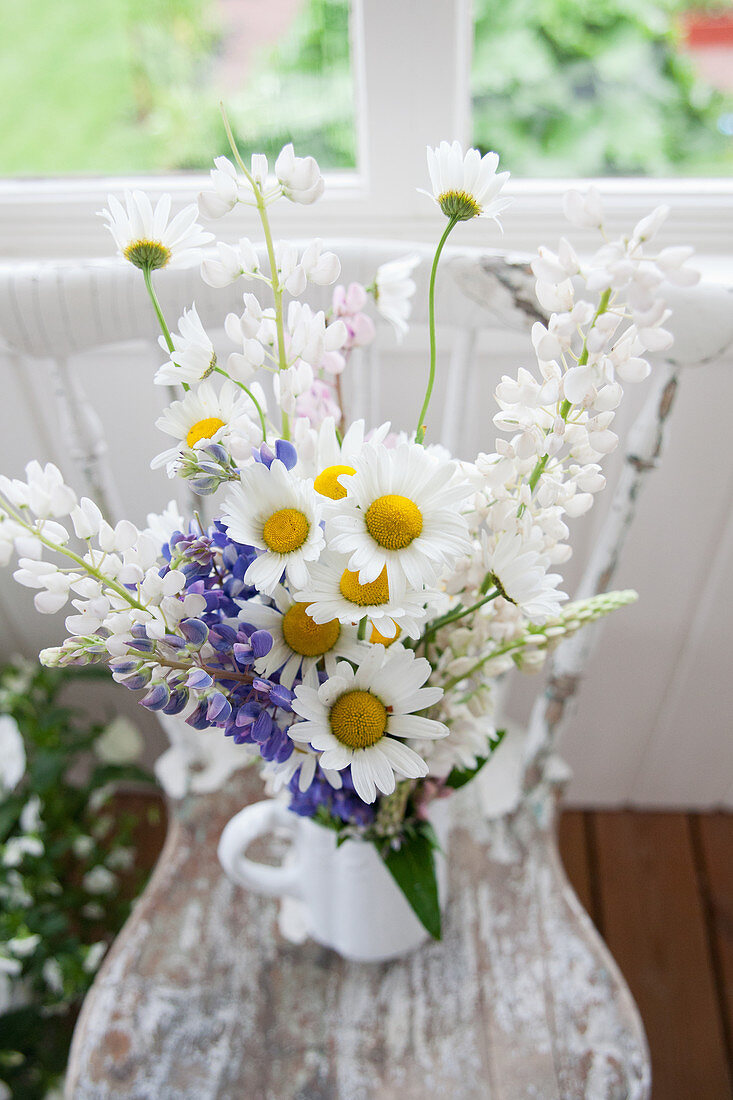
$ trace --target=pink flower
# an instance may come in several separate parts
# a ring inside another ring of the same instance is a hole
[[[336,424],[341,420],[341,410],[335,399],[332,388],[326,383],[320,380],[316,379],[308,390],[299,396],[296,403],[296,416],[308,418],[312,427],[317,427],[328,417],[332,417]]]
[[[334,315],[343,321],[348,331],[348,338],[343,347],[348,350],[357,347],[362,347],[371,343],[375,335],[375,325],[368,315],[362,312],[368,300],[368,295],[364,286],[358,283],[351,283],[347,288],[342,285],[337,286],[334,290],[332,304]]]

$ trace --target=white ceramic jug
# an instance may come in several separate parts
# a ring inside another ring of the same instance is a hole
[[[260,893],[297,900],[305,934],[354,962],[383,961],[404,955],[429,937],[371,842],[350,839],[337,848],[337,833],[289,811],[283,803],[269,799],[246,806],[228,822],[221,836],[217,854],[226,873],[234,882]],[[247,858],[246,849],[256,838],[278,829],[290,832],[294,846],[281,866],[262,864]],[[435,804],[430,817],[441,847],[435,854],[440,903],[445,903],[447,881],[446,846],[449,829],[446,800]],[[293,905],[291,900],[287,924],[292,924]]]

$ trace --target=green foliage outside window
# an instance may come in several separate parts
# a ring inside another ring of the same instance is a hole
[[[733,166],[732,141],[717,130],[719,120],[733,105],[698,79],[689,60],[678,52],[679,28],[673,16],[684,8],[677,0],[512,0],[475,0],[476,41],[473,65],[474,139],[483,149],[498,149],[504,162],[518,175],[578,176],[700,174],[727,174]]]
[[[353,92],[348,39],[349,0],[305,0],[279,44],[261,49],[238,92],[220,88],[217,64],[225,45],[224,10],[213,0],[69,0],[26,0],[15,5],[5,1],[3,16],[4,63],[0,70],[0,171],[1,175],[84,173],[134,173],[208,168],[212,153],[229,151],[217,107],[223,94],[241,146],[274,154],[291,138],[300,152],[314,154],[324,168],[353,168],[356,158]],[[574,176],[616,174],[729,174],[732,164],[731,137],[721,132],[733,122],[733,100],[707,87],[680,51],[680,12],[711,5],[701,0],[474,0],[475,46],[472,74],[475,143],[496,150],[516,175]]]

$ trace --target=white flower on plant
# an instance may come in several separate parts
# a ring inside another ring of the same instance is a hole
[[[72,842],[72,850],[75,856],[79,859],[87,859],[95,849],[96,843],[93,837],[83,834],[75,837]]]
[[[27,933],[28,934],[16,936],[7,941],[6,945],[11,955],[19,959],[26,958],[34,954],[36,948],[41,941],[41,936],[37,933],[33,934]]]
[[[457,508],[472,490],[469,484],[458,477],[456,463],[440,461],[418,444],[403,443],[390,450],[383,445],[366,448],[355,462],[355,474],[340,480],[348,492],[337,511],[330,514],[327,519],[329,547],[349,557],[348,568],[358,573],[361,584],[376,581],[385,570],[391,596],[399,602],[406,584],[417,591],[434,582],[441,571],[470,551],[467,522]]]
[[[138,190],[125,193],[125,206],[113,195],[108,196],[109,208],[100,212],[117,245],[120,255],[138,268],[152,270],[165,267],[178,268],[193,266],[200,261],[201,247],[213,239],[213,235],[205,231],[197,222],[198,210],[195,204],[188,205],[170,220],[171,195],[163,194],[153,209],[148,195]]]
[[[63,993],[64,987],[63,973],[60,965],[56,958],[49,958],[44,961],[42,969],[42,977],[48,988],[54,993],[58,995]]]
[[[25,466],[26,482],[0,475],[0,493],[13,505],[19,508],[28,508],[39,518],[58,518],[68,515],[77,503],[76,493],[64,482],[62,474],[54,464],[48,463],[42,467],[35,459]]]
[[[358,642],[355,629],[335,619],[318,624],[307,612],[307,604],[296,601],[282,585],[278,585],[272,593],[274,606],[266,606],[250,599],[242,610],[239,619],[271,634],[273,641],[270,651],[255,662],[255,671],[267,678],[280,669],[279,681],[290,689],[298,675],[306,682],[317,681],[316,668],[323,659],[328,675],[334,671],[337,658],[357,660],[363,645]]]
[[[314,492],[312,482],[298,478],[290,473],[279,459],[274,459],[269,469],[264,464],[257,462],[242,470],[240,484],[234,487],[224,501],[221,519],[233,540],[262,551],[249,566],[244,577],[245,582],[268,594],[274,592],[285,570],[291,586],[302,587],[308,578],[307,563],[317,560],[324,545],[324,536],[321,527],[322,511],[321,498]]]
[[[19,524],[3,512],[0,504],[0,566],[6,566],[10,563],[14,552],[22,552],[19,548],[25,543],[32,543],[36,540],[28,539],[26,530]]]
[[[88,894],[97,895],[101,895],[108,894],[114,890],[117,884],[117,876],[107,868],[101,865],[97,865],[85,874],[82,879],[82,887]]]
[[[69,514],[77,537],[83,539],[90,539],[98,534],[104,519],[101,511],[94,501],[87,497],[82,497],[79,503]]]
[[[338,278],[341,270],[340,260],[334,252],[323,250],[323,241],[317,238],[310,242],[306,247],[301,257],[300,262],[308,281],[320,286],[332,285]]]
[[[26,756],[23,738],[15,719],[10,714],[0,714],[0,791],[9,792],[15,788],[25,774],[26,762]]]
[[[511,199],[497,197],[509,177],[509,172],[497,173],[499,158],[497,153],[489,152],[482,157],[478,149],[470,148],[464,155],[461,144],[456,140],[451,144],[444,141],[436,148],[427,147],[427,156],[433,199],[448,219],[468,220],[478,216],[491,218],[498,221],[498,214],[509,205]]]
[[[179,331],[170,334],[175,349],[170,353],[168,362],[159,367],[154,377],[154,382],[159,385],[167,385],[194,384],[208,377],[216,367],[217,359],[212,343],[205,330],[193,303],[190,309],[185,309],[178,323]],[[167,346],[162,336],[160,342],[165,351]]]
[[[107,725],[95,742],[93,748],[99,759],[106,763],[122,764],[134,762],[140,755],[143,745],[142,737],[136,725],[124,716],[118,716]]]
[[[584,228],[599,228],[603,225],[604,213],[600,194],[595,186],[590,186],[584,193],[574,189],[567,190],[563,198],[563,209],[566,219],[575,225]]]
[[[216,245],[217,258],[208,256],[201,262],[201,275],[204,282],[215,288],[222,288],[230,285],[241,277],[248,279],[256,278],[260,273],[260,261],[256,250],[249,238],[242,238],[235,246],[218,241]]]
[[[411,299],[417,287],[410,275],[420,262],[420,256],[410,255],[398,259],[386,262],[377,269],[374,285],[374,296],[377,309],[382,316],[392,324],[400,341],[409,329],[407,323],[411,310]]]
[[[277,241],[274,247],[275,263],[278,283],[286,289],[289,294],[296,297],[304,291],[307,284],[307,279],[305,271],[299,261],[299,251],[296,245],[286,241]]]
[[[374,803],[378,791],[387,795],[395,789],[397,775],[412,779],[427,775],[427,766],[422,758],[404,743],[405,739],[421,741],[447,736],[447,727],[441,723],[415,713],[438,702],[442,695],[442,688],[422,686],[432,671],[429,662],[404,649],[385,651],[381,645],[370,647],[355,669],[345,662],[338,664],[335,674],[317,689],[302,684],[297,687],[292,709],[304,719],[290,727],[289,734],[296,743],[309,744],[322,754],[320,761],[322,767],[341,771],[349,766],[356,793],[365,802]]]
[[[328,552],[309,567],[308,582],[295,593],[296,599],[308,604],[308,614],[317,623],[328,623],[337,620],[342,623],[358,623],[365,615],[372,627],[368,640],[388,645],[404,633],[413,638],[419,638],[427,613],[426,604],[432,601],[433,593],[401,588],[396,596],[391,595],[385,567],[374,581],[361,583],[357,572],[348,569],[346,557]]]
[[[187,524],[179,510],[177,501],[171,499],[162,513],[149,513],[146,518],[147,526],[142,533],[153,542],[158,552],[168,542],[175,531],[186,532]]]
[[[240,199],[240,185],[236,168],[228,158],[224,156],[214,158],[214,168],[210,170],[210,176],[212,187],[212,191],[202,191],[198,197],[198,209],[202,216],[212,219],[221,217],[233,209],[236,204]]]
[[[349,336],[344,322],[338,319],[327,326],[324,311],[314,312],[307,304],[295,301],[290,303],[287,316],[288,352],[289,361],[299,358],[309,363],[315,369],[320,368],[327,353],[338,351],[344,344]]]
[[[41,803],[38,795],[34,794],[28,800],[22,810],[19,818],[21,829],[26,833],[34,833],[40,831],[43,825],[41,814]]]
[[[232,438],[248,419],[252,407],[250,399],[233,383],[227,379],[218,391],[206,380],[195,390],[189,391],[182,399],[173,402],[156,421],[156,427],[179,441],[179,445],[160,453],[151,461],[151,469],[167,466],[169,477],[175,473],[175,464],[183,446],[192,449],[210,442],[221,443],[226,447],[233,442]]]
[[[303,158],[295,156],[293,144],[289,142],[279,154],[275,164],[275,174],[284,196],[294,202],[307,205],[313,203],[323,194],[325,183],[316,160],[311,156]]]
[[[504,532],[491,543],[484,533],[484,564],[493,584],[502,596],[521,609],[530,621],[540,623],[559,614],[561,602],[568,598],[566,593],[557,591],[557,586],[562,580],[560,574],[547,574],[548,558],[526,544],[518,533]]]
[[[103,941],[99,941],[87,947],[86,956],[82,965],[85,972],[91,974],[96,972],[107,950],[107,944]]]
[[[447,722],[449,730],[448,737],[430,743],[421,751],[429,768],[429,775],[438,778],[446,778],[454,768],[467,769],[475,768],[480,758],[487,756],[491,743],[496,740],[496,730],[488,714],[476,716],[464,705],[452,708]]]
[[[44,851],[44,846],[39,837],[25,835],[12,837],[5,843],[2,856],[2,862],[3,866],[12,868],[17,867],[22,863],[25,856],[40,857]]]
[[[296,415],[297,400],[307,393],[314,384],[314,378],[313,369],[310,364],[304,360],[298,360],[288,368],[280,371],[273,377],[273,391],[277,405],[288,415]]]

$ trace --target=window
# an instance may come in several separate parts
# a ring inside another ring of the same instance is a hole
[[[433,204],[416,190],[426,182],[425,145],[449,138],[495,145],[513,174],[514,205],[506,214],[503,240],[492,224],[471,225],[470,243],[528,250],[564,231],[559,199],[568,179],[603,171],[641,171],[639,163],[621,160],[630,114],[644,116],[644,109],[626,110],[620,140],[600,142],[592,110],[577,154],[549,125],[560,113],[564,95],[584,119],[591,80],[539,68],[539,60],[525,57],[529,39],[510,20],[509,12],[553,11],[568,37],[573,13],[584,12],[596,61],[606,75],[624,59],[617,26],[614,49],[598,46],[597,24],[604,12],[623,8],[626,23],[651,22],[654,9],[668,13],[680,0],[517,0],[509,6],[501,0],[271,0],[100,0],[91,7],[83,0],[51,5],[50,30],[38,27],[38,43],[23,47],[18,26],[25,8],[37,14],[51,0],[25,0],[3,26],[14,79],[5,76],[5,113],[21,113],[22,97],[39,88],[46,104],[63,101],[62,135],[93,138],[83,177],[63,178],[49,151],[65,144],[48,110],[22,139],[37,158],[35,172],[56,171],[56,178],[17,181],[20,136],[0,146],[7,168],[0,183],[0,249],[9,257],[110,255],[108,237],[94,215],[110,191],[137,184],[153,194],[170,189],[178,205],[192,200],[201,187],[212,155],[225,150],[216,103],[224,91],[240,141],[251,148],[272,134],[272,149],[289,135],[331,170],[327,192],[318,207],[317,230],[324,236],[376,236],[434,240],[436,228]],[[727,263],[733,247],[725,231],[733,212],[733,186],[729,178],[731,112],[722,86],[700,107],[708,127],[696,151],[698,180],[667,175],[658,154],[645,166],[648,178],[610,177],[600,181],[611,219],[625,225],[659,201],[676,207],[670,234]],[[120,122],[118,98],[96,94],[101,78],[126,82],[127,91],[142,96],[130,73],[131,58],[147,74],[146,97],[156,80],[155,104],[138,120],[126,105]],[[315,223],[312,212],[296,207],[284,210],[283,233],[309,236]],[[534,102],[516,90],[503,105],[499,72],[528,72]],[[143,11],[147,36],[132,47],[120,13]],[[88,101],[85,113],[58,92],[57,75],[65,73]],[[652,80],[648,66],[627,64],[618,86],[643,85]],[[221,227],[233,236],[256,230],[243,210]],[[703,79],[698,31],[683,39]],[[135,162],[132,152],[140,146],[139,121],[148,143],[144,160]],[[69,44],[73,11],[76,27],[92,37]],[[177,36],[175,48],[160,44],[161,27]],[[116,33],[102,45],[101,28],[111,23]],[[698,110],[700,93],[689,86],[688,96]],[[732,70],[727,53],[716,71]],[[489,38],[485,22],[493,10],[496,14]],[[516,41],[512,56],[506,37]]]

